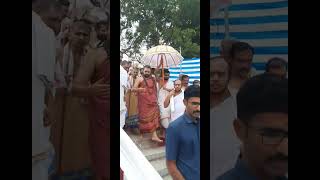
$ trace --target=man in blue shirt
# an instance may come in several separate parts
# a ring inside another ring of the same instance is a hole
[[[166,137],[166,153],[167,167],[170,174],[174,180],[200,180],[200,86],[194,85],[190,85],[184,92],[184,98],[183,102],[186,107],[186,112],[170,124],[167,130]]]
[[[230,170],[218,178],[217,180],[287,180],[285,176],[288,171],[288,80],[271,74],[262,74],[249,79],[240,89],[237,95],[237,110],[238,118],[234,122],[234,128],[237,135],[241,142],[242,142],[241,157],[237,162],[234,168]]]

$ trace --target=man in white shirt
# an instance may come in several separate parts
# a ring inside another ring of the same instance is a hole
[[[210,179],[213,180],[233,167],[235,163],[240,152],[240,144],[237,138],[233,129],[233,121],[237,118],[237,113],[236,101],[229,91],[227,86],[230,79],[230,68],[226,60],[222,57],[215,57],[210,60],[210,128]]]
[[[160,120],[161,124],[165,129],[168,127],[170,120],[170,107],[166,107],[165,109],[164,104],[165,98],[169,95],[170,91],[172,91],[174,87],[173,83],[172,81],[168,81],[170,76],[170,73],[168,69],[164,69],[164,79],[165,81],[162,87],[160,87],[158,95],[158,100],[160,111]]]
[[[125,98],[125,93],[127,88],[128,82],[128,74],[126,70],[124,69],[122,65],[120,65],[120,127],[123,128],[125,124],[125,117],[127,109],[126,107]]]
[[[46,101],[49,96],[54,96],[53,88],[56,52],[55,35],[59,33],[62,16],[61,5],[55,1],[47,0],[37,0],[32,3],[32,180],[44,180],[48,179],[48,168],[51,162],[50,157],[53,157],[53,150],[52,145],[49,140],[50,131],[50,127],[52,123],[46,114]]]
[[[175,80],[174,83],[174,90],[171,91],[167,96],[164,102],[164,107],[167,108],[167,107],[171,108],[171,115],[170,122],[174,121],[175,120],[179,117],[184,114],[185,110],[185,106],[183,102],[184,96],[184,92],[182,89],[182,84],[181,80]]]

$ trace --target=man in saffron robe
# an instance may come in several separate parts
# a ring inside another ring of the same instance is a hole
[[[90,98],[89,99],[90,106],[89,113],[90,117],[89,136],[89,143],[90,147],[93,170],[97,180],[110,180],[110,108],[110,62],[106,53],[107,52],[100,48],[88,52],[86,57],[88,60],[80,69],[78,75],[74,81],[74,85],[72,91],[76,95]]]
[[[139,77],[136,81],[134,86],[132,90],[138,92],[138,100],[139,122],[139,128],[141,133],[152,133],[152,137],[151,140],[159,143],[163,142],[158,136],[156,131],[159,126],[160,114],[158,103],[156,80],[151,74],[151,67],[149,66],[145,66],[144,68],[143,77]]]

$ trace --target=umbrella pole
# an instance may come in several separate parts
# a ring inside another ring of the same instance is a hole
[[[164,86],[164,69],[163,60],[163,56],[162,58],[162,86]]]
[[[227,6],[224,10],[224,14],[225,26],[225,39],[230,39],[229,26],[229,11]]]

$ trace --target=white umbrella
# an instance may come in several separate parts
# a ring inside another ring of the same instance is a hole
[[[162,66],[162,79],[161,86],[163,85],[164,79],[164,68],[176,67],[182,62],[183,58],[179,52],[172,47],[167,45],[159,45],[149,49],[142,58],[141,61],[144,65],[149,65],[153,68],[160,68],[158,67]]]
[[[146,65],[150,65],[152,68],[156,68],[160,66],[160,65],[165,68],[174,67],[176,67],[182,62],[183,58],[179,52],[170,46],[164,45],[159,45],[149,49],[144,55],[141,60],[142,63]],[[161,63],[161,58],[163,59],[163,63]]]

